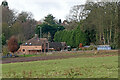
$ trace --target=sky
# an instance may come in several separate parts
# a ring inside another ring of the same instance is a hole
[[[38,21],[42,19],[49,14],[51,14],[58,19],[65,20],[67,15],[68,15],[71,8],[72,7],[75,5],[85,4],[86,0],[5,0],[8,2],[9,8],[14,10],[19,13],[23,11],[31,12],[33,14],[33,18],[37,20]],[[4,0],[0,0],[0,4],[2,1]]]

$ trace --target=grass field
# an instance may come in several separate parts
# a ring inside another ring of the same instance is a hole
[[[118,76],[118,56],[109,56],[105,57],[82,57],[74,58],[62,59],[52,60],[38,61],[28,62],[12,63],[6,64],[2,64],[3,75],[3,78],[28,78],[26,77],[33,78],[117,78]]]

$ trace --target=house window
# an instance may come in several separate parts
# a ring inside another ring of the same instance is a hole
[[[23,53],[25,50],[26,49],[23,49]]]
[[[42,52],[44,52],[44,49],[42,49]]]
[[[32,43],[29,43],[29,45],[32,45]]]
[[[27,43],[24,44],[27,45]]]

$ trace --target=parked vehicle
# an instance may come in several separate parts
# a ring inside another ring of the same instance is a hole
[[[70,51],[71,51],[71,46],[67,46],[67,50]]]

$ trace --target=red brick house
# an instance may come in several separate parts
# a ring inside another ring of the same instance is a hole
[[[38,38],[38,37],[36,34],[35,37],[34,37],[21,45],[18,51],[19,53],[24,54],[35,54],[41,52],[48,52],[49,46],[48,40],[45,38]]]

